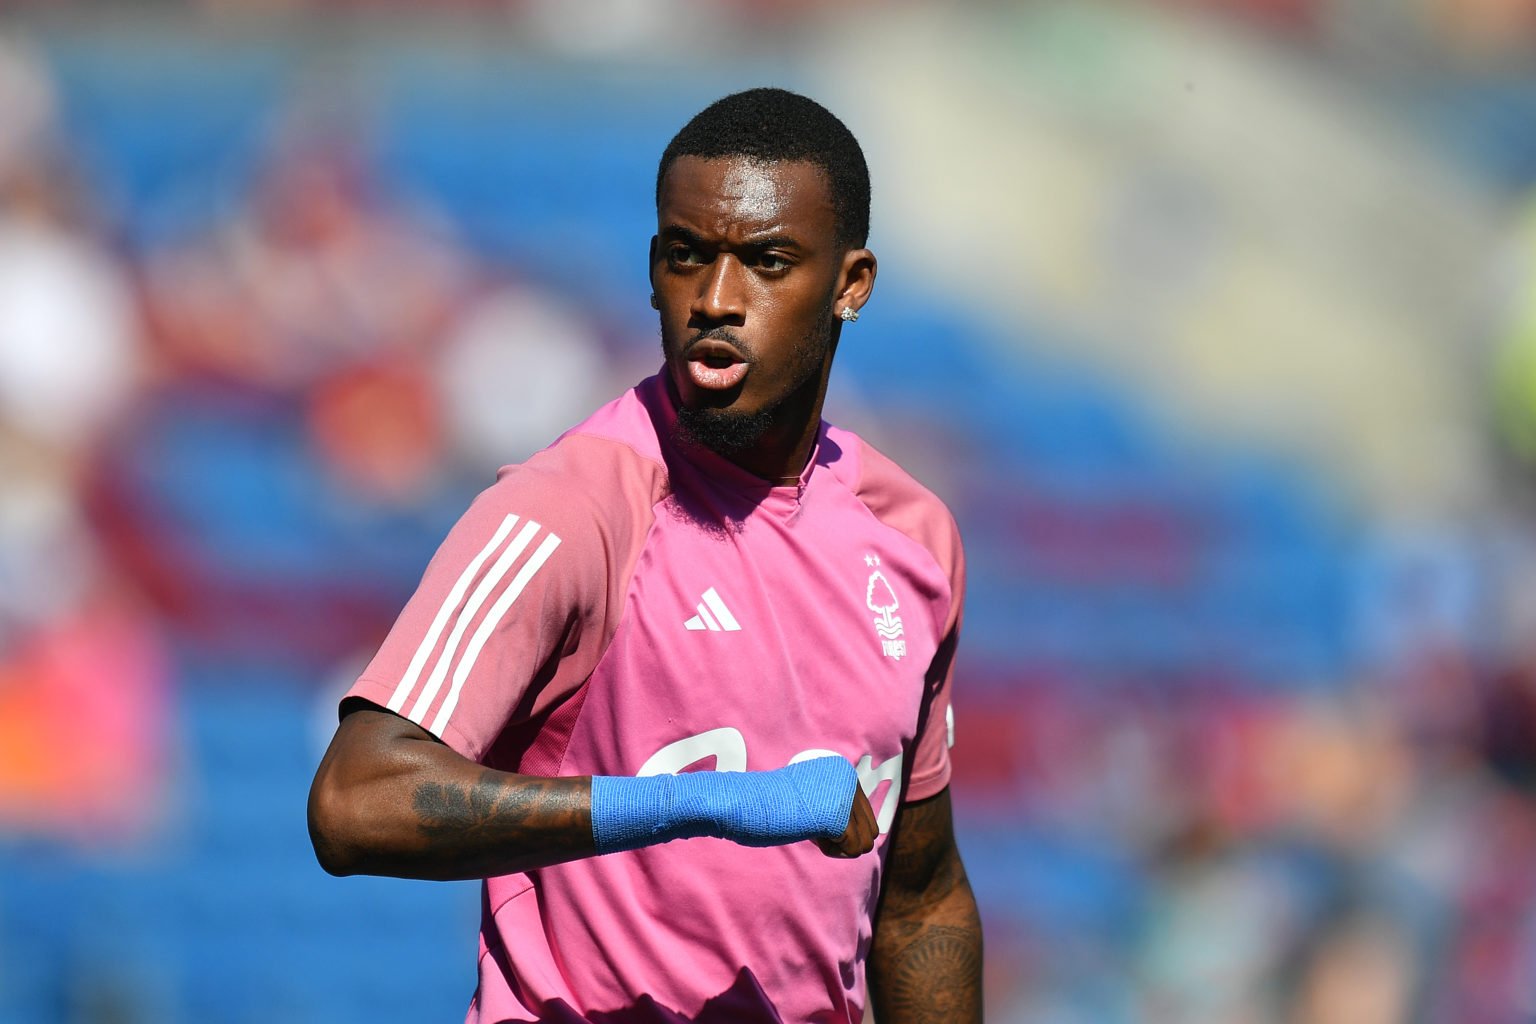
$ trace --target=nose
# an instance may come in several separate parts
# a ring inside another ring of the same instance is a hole
[[[716,257],[707,274],[703,276],[690,310],[694,318],[711,324],[739,326],[744,323],[746,309],[744,291],[743,268],[739,260],[729,253],[721,253]]]

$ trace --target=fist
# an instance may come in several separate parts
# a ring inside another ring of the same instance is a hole
[[[855,858],[871,851],[878,833],[873,810],[863,788],[856,786],[847,826],[840,837],[833,839],[817,839],[813,840],[826,856],[841,858]]]

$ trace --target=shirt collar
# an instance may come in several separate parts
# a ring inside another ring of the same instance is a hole
[[[827,428],[825,421],[819,422],[816,438],[806,463],[794,484],[778,484],[756,475],[708,448],[682,440],[676,430],[677,410],[663,376],[665,368],[661,372],[643,381],[637,388],[643,402],[652,412],[663,450],[667,455],[675,479],[680,463],[702,480],[767,507],[797,507],[806,490],[819,463]]]

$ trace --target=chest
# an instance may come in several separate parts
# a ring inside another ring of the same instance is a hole
[[[948,608],[947,585],[931,555],[908,537],[858,513],[749,520],[728,530],[704,530],[683,516],[660,515],[633,573],[618,631],[592,681],[583,718],[583,747],[602,764],[596,770],[640,775],[694,766],[727,770],[767,770],[813,752],[841,754],[868,773],[896,774],[916,731],[925,692],[925,674],[935,652]]]

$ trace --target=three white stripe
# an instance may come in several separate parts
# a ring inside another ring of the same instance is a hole
[[[389,709],[399,713],[413,691],[451,618],[454,622],[448,638],[407,717],[424,726],[426,713],[438,695],[464,635],[482,606],[543,527],[528,519],[465,602],[465,594],[483,565],[500,546],[520,519],[512,513],[506,516],[484,548],[468,564],[444,600],[387,705]],[[516,574],[473,633],[453,673],[452,684],[429,728],[435,735],[442,732],[457,705],[462,689],[489,637],[526,586],[560,544],[560,538],[549,532]]]

